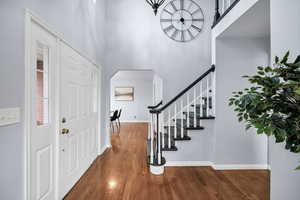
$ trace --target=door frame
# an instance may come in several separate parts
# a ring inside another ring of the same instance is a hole
[[[30,142],[30,133],[32,129],[31,124],[31,100],[32,96],[31,91],[31,67],[31,25],[34,23],[40,26],[46,31],[53,35],[56,39],[57,54],[54,67],[55,75],[54,92],[55,97],[54,102],[55,108],[54,120],[55,118],[55,133],[59,133],[60,127],[59,119],[60,113],[60,66],[60,42],[64,43],[75,51],[83,57],[93,64],[94,68],[98,73],[98,117],[97,121],[98,125],[97,138],[97,151],[99,156],[101,153],[101,112],[101,66],[87,56],[82,53],[71,46],[67,41],[63,39],[61,34],[53,30],[49,25],[36,15],[29,9],[25,9],[25,93],[24,116],[24,132],[25,136],[24,143],[24,160],[23,171],[24,175],[23,179],[24,189],[24,195],[23,195],[26,200],[30,200]],[[58,178],[59,172],[59,134],[54,134],[54,160],[55,165],[53,170],[54,174],[53,187],[54,191],[55,199],[56,200],[58,199],[59,177]]]

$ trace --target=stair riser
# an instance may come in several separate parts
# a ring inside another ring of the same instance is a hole
[[[190,118],[189,124],[190,126],[194,126],[194,118]],[[181,119],[177,119],[177,124],[176,122],[177,126],[178,128],[178,126],[181,127]],[[183,121],[183,127],[187,127],[187,122],[185,118]],[[196,126],[200,126],[200,120],[199,119],[197,120],[196,118]]]
[[[173,139],[174,141],[175,135],[174,131],[175,133],[174,128],[174,127],[171,127],[170,131],[171,129],[171,141]],[[177,138],[180,138],[181,136],[181,128],[179,127],[177,127]],[[183,135],[186,136],[187,136],[187,130],[183,129]],[[167,130],[166,129],[165,134],[168,138],[168,129],[166,128]]]

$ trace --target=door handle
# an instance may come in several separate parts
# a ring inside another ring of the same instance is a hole
[[[67,134],[69,133],[69,129],[67,129],[63,128],[61,132],[61,134],[64,134],[62,135]]]

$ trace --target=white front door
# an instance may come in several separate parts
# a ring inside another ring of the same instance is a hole
[[[92,64],[78,54],[72,49],[61,42],[60,69],[61,78],[60,81],[60,129],[61,132],[59,138],[60,157],[59,190],[59,197],[63,198],[85,172],[97,155],[97,149],[98,139],[97,135],[98,129],[97,119],[98,115],[97,78],[97,72]]]
[[[30,125],[31,127],[29,135],[29,149],[30,153],[28,162],[30,167],[29,177],[30,200],[54,200],[54,191],[55,141],[55,97],[54,82],[57,59],[57,43],[55,37],[35,23],[32,22],[31,31],[30,75],[31,86],[30,93]]]

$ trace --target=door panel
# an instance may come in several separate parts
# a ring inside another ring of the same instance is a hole
[[[96,140],[96,131],[98,127],[97,122],[98,111],[93,109],[93,105],[95,99],[92,95],[95,87],[97,88],[97,84],[95,80],[97,77],[97,70],[95,70],[92,64],[87,61],[73,50],[62,43],[61,44],[60,71],[61,69],[60,103],[61,111],[60,116],[61,122],[60,126],[61,132],[63,129],[68,130],[68,134],[60,134],[60,156],[61,160],[60,167],[60,179],[59,194],[62,199],[73,186],[87,169],[97,155]]]
[[[49,145],[42,149],[37,151],[36,156],[37,162],[36,160],[37,166],[37,199],[43,199],[49,195],[52,189],[52,184],[53,182],[52,177],[53,173],[52,166],[53,161],[52,157],[53,151],[52,145]]]
[[[31,31],[31,80],[31,109],[30,120],[31,124],[30,141],[30,163],[29,161],[30,169],[30,199],[35,200],[54,200],[54,174],[55,156],[54,152],[55,130],[55,112],[54,114],[55,106],[54,101],[55,97],[54,84],[54,76],[56,68],[57,52],[57,45],[56,38],[38,25],[32,22]]]

